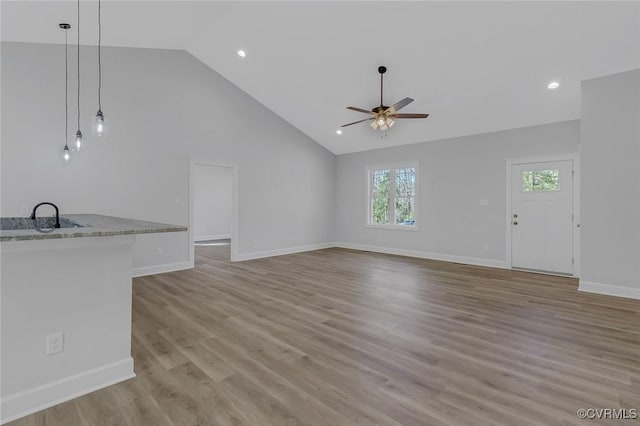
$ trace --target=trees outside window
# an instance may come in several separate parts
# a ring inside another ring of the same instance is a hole
[[[556,191],[560,190],[560,185],[559,181],[560,169],[552,169],[550,170],[534,170],[524,171],[522,175],[522,191],[526,192],[535,191]]]
[[[369,170],[369,225],[412,227],[416,227],[416,167],[402,167],[398,168],[378,168]]]

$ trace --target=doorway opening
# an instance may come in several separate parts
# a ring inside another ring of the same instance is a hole
[[[195,247],[215,247],[228,246],[231,260],[235,260],[237,228],[237,166],[202,160],[191,160],[190,165],[190,225],[189,229],[192,259],[196,260]]]
[[[507,261],[510,268],[557,275],[579,276],[579,190],[578,157],[576,153],[563,156],[512,160],[507,160]]]

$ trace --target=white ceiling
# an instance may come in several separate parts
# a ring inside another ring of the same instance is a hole
[[[104,45],[186,49],[270,109],[334,153],[338,154],[580,118],[580,80],[640,67],[640,1],[615,2],[399,2],[309,2],[107,1],[103,1]],[[59,43],[63,39],[56,23],[66,21],[75,26],[75,2],[43,1],[2,1],[2,40]],[[340,137],[335,132],[340,125],[366,117],[344,108],[349,105],[370,109],[379,103],[379,64],[389,67],[385,79],[385,105],[407,96],[416,100],[402,111],[431,113],[428,120],[400,120],[384,139],[365,123],[348,127]],[[95,2],[82,0],[82,39],[88,43],[95,38]],[[561,88],[551,92],[545,87],[552,79],[561,82]],[[241,59],[236,54],[237,49],[245,49],[248,57]]]

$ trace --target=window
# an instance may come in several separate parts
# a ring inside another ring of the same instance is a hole
[[[541,191],[560,191],[559,180],[560,169],[551,169],[549,170],[531,170],[522,172],[522,192]]]
[[[416,187],[417,183],[416,176],[416,167],[383,168],[369,169],[369,217],[368,224],[376,226],[387,226],[403,228],[416,228],[416,208],[417,196]]]

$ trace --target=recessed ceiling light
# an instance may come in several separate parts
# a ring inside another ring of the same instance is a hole
[[[341,135],[343,133],[342,130],[338,129],[337,131],[336,129],[336,134]]]
[[[560,85],[557,81],[553,81],[549,83],[547,87],[552,90],[557,89]]]
[[[238,56],[242,58],[246,57],[246,52],[243,50],[238,50],[237,52]]]

